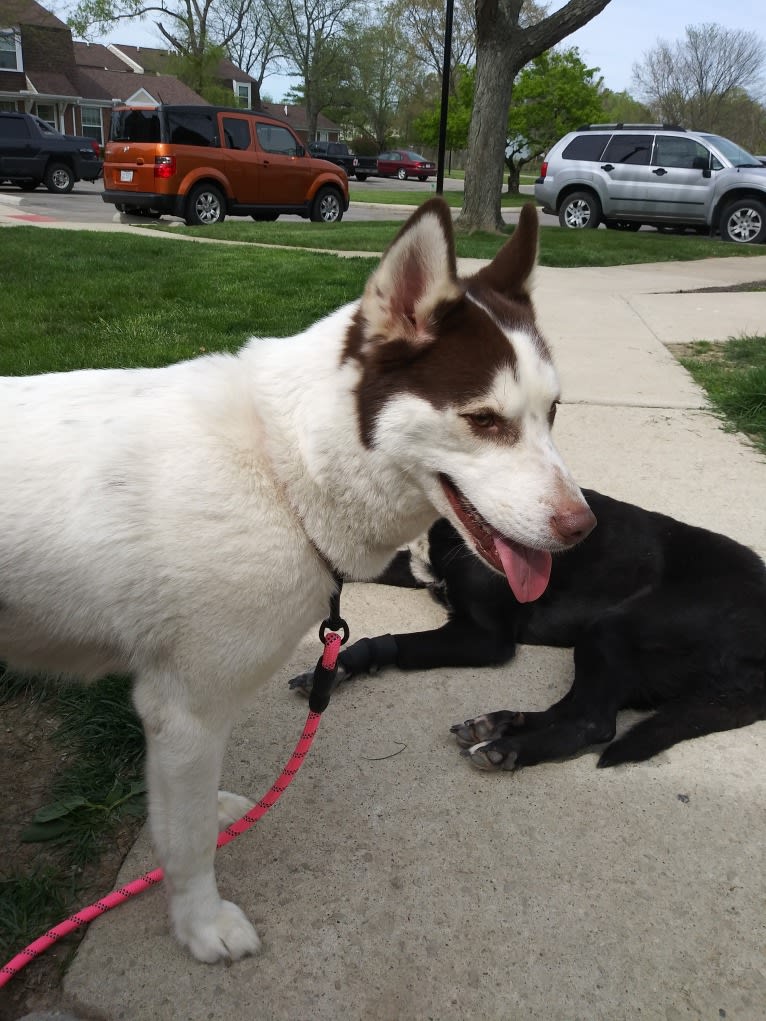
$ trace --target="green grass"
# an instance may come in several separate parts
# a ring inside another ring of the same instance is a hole
[[[602,266],[696,260],[715,257],[744,257],[764,255],[763,246],[738,246],[704,237],[663,235],[657,232],[624,233],[617,231],[571,231],[556,227],[542,227],[540,234],[540,265],[553,267]],[[292,222],[257,223],[241,219],[231,219],[219,225],[210,227],[172,226],[168,223],[152,225],[153,230],[253,244],[380,254],[402,226],[402,221],[350,222],[323,224]],[[458,257],[491,259],[512,232],[510,227],[505,234],[480,232],[455,234]]]
[[[212,350],[235,350],[255,329],[262,335],[282,336],[296,333],[324,314],[359,295],[370,268],[368,260],[345,260],[307,253],[192,245],[125,235],[48,231],[43,233],[27,227],[3,228],[0,256],[0,376],[90,367],[157,366]]]
[[[350,198],[352,202],[391,205],[419,206],[430,198],[435,196],[435,182],[431,182],[434,186],[434,190],[410,190],[404,184],[400,190],[389,185],[387,181],[372,179],[375,184],[380,184],[380,190],[370,187],[362,189],[350,184]],[[508,195],[504,193],[501,197],[501,208],[516,208],[532,200],[530,195]],[[442,197],[451,208],[461,208],[463,204],[463,192],[448,190],[443,193]]]
[[[691,353],[681,357],[680,361],[706,391],[714,407],[728,423],[730,428],[747,434],[759,449],[766,452],[766,336],[737,338],[720,344],[700,343],[690,345]]]

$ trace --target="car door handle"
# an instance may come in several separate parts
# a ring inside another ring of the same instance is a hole
[[[660,167],[653,170],[652,173],[657,176],[663,176],[667,174],[667,171],[663,168]]]
[[[611,172],[614,168],[615,167],[611,164],[606,164],[601,167],[601,169],[607,172]]]

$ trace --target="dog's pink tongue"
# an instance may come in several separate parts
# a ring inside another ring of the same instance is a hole
[[[518,546],[513,547],[499,535],[494,535],[495,549],[500,559],[510,586],[517,600],[522,603],[536,600],[544,593],[549,581],[552,564],[552,558],[549,552]]]

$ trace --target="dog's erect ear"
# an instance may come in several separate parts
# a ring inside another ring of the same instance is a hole
[[[499,251],[492,262],[477,273],[474,280],[479,284],[515,300],[529,302],[531,279],[536,264],[538,247],[538,220],[536,208],[533,204],[526,204],[521,209],[518,223],[513,234],[507,243]]]
[[[377,341],[402,340],[417,345],[429,344],[435,337],[434,311],[439,307],[459,299],[463,292],[457,281],[455,251],[451,213],[441,198],[428,201],[406,222],[384,254],[380,264],[367,283],[360,309],[367,325],[366,334]]]

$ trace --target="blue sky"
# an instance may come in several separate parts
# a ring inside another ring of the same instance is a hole
[[[606,86],[614,91],[631,90],[632,66],[661,39],[671,42],[684,37],[685,26],[711,22],[732,29],[742,29],[756,32],[766,42],[766,0],[736,0],[726,3],[716,0],[612,0],[604,11],[583,28],[566,39],[562,45],[577,45],[587,65],[600,67]],[[106,41],[122,41],[127,44],[162,46],[161,38],[151,23],[131,22],[117,26]],[[264,82],[264,91],[278,101],[292,84],[289,77],[273,76]],[[551,12],[563,7],[566,0],[552,0],[548,6]],[[766,98],[766,85],[761,94]]]

